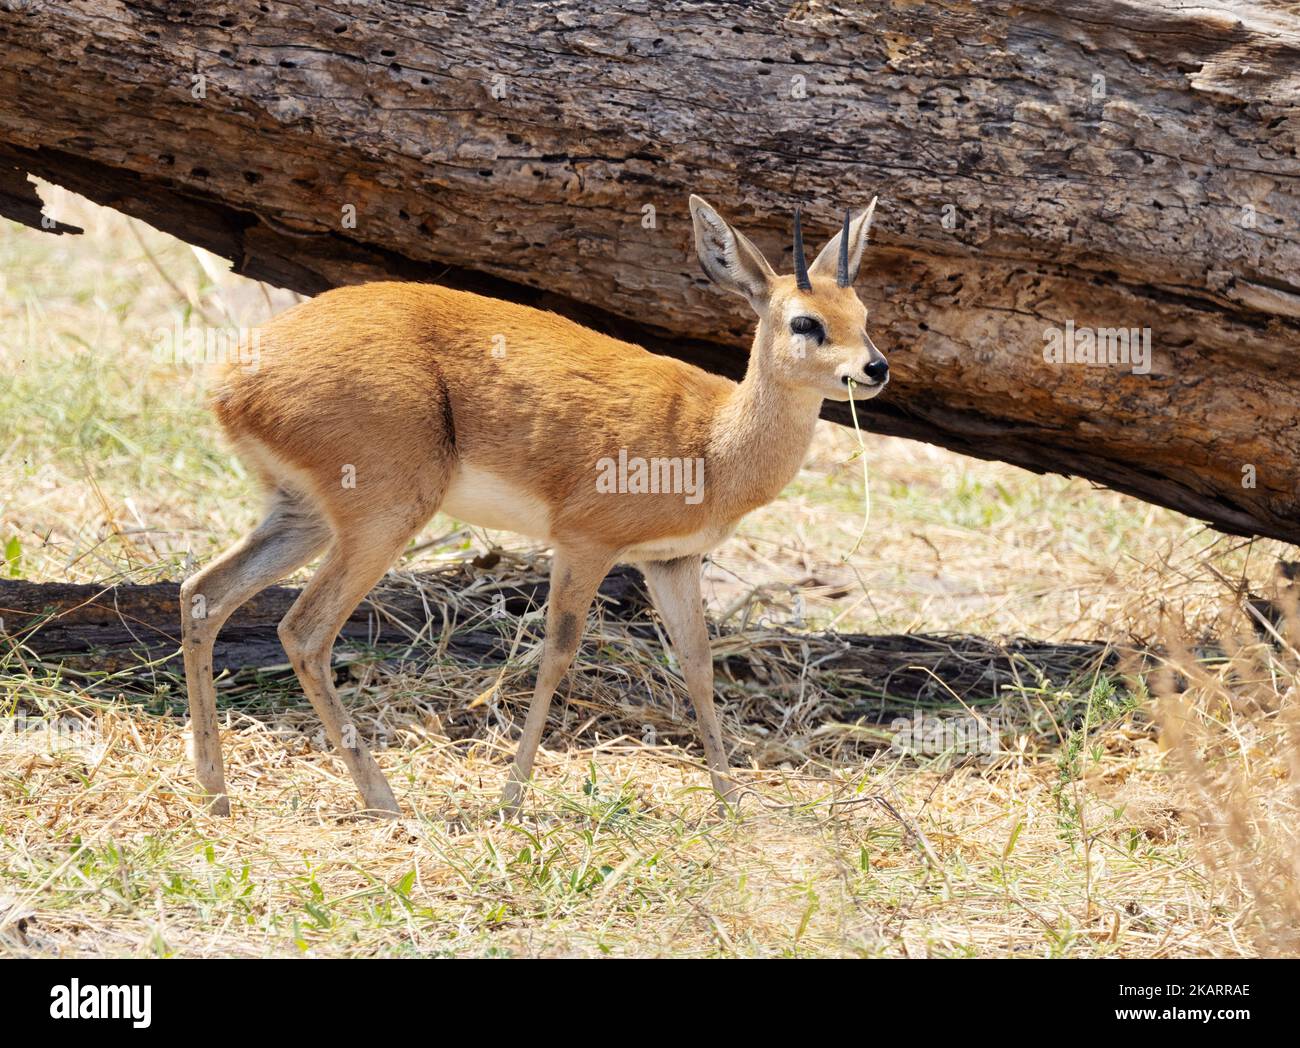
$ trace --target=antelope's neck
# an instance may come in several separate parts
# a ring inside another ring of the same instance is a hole
[[[818,394],[792,388],[768,375],[754,355],[745,377],[715,416],[705,489],[712,488],[716,508],[722,517],[733,520],[774,499],[797,473],[807,455],[823,398]]]

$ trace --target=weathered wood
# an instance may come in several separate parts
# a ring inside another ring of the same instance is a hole
[[[749,317],[704,280],[691,255],[686,193],[705,194],[787,267],[790,209],[802,202],[814,232],[830,233],[841,208],[883,195],[861,286],[896,377],[889,391],[864,409],[866,426],[1039,470],[1078,474],[1237,532],[1299,540],[1300,262],[1300,17],[1292,5],[1266,0],[1187,6],[1172,0],[1056,0],[1003,7],[945,0],[911,5],[558,1],[541,4],[340,0],[327,6],[274,0],[185,4],[159,0],[0,0],[0,168],[43,176],[233,259],[238,271],[306,292],[383,275],[435,280],[549,307],[732,375],[742,370]],[[1150,329],[1151,373],[1044,361],[1045,331],[1075,327]],[[0,212],[34,221],[10,173],[0,177]]]
[[[762,689],[749,656],[817,645],[817,686],[836,699],[841,714],[881,719],[921,705],[953,703],[953,695],[978,705],[997,700],[1002,685],[1014,685],[1032,665],[1059,682],[1118,663],[1114,649],[1102,643],[998,642],[979,637],[910,635],[811,635],[766,628],[738,654],[722,654],[716,660],[722,688],[741,681]],[[0,655],[15,644],[23,655],[100,674],[139,673],[154,681],[160,668],[179,675],[179,584],[122,585],[42,584],[0,579]],[[519,616],[544,606],[549,586],[543,578],[498,580],[466,564],[436,576],[388,577],[350,617],[340,637],[369,646],[378,657],[418,669],[433,659],[449,657],[487,668],[505,663],[515,647]],[[301,591],[292,587],[271,587],[238,609],[222,631],[213,656],[217,672],[274,667],[290,672],[275,627]],[[618,566],[600,588],[600,614],[617,621],[622,632],[658,644],[662,633],[652,622],[644,582],[635,568]],[[461,605],[438,599],[451,591],[465,594]],[[725,652],[727,630],[721,629],[719,647]],[[795,677],[808,655],[794,661]],[[115,677],[111,686],[121,688],[124,678]]]
[[[179,672],[180,621],[179,584],[114,585],[39,583],[0,579],[0,644],[5,638],[42,657],[91,656],[95,669],[109,672],[145,661],[170,660]],[[482,630],[453,635],[461,617],[455,604],[438,602],[419,586],[406,585],[391,575],[352,613],[339,634],[345,640],[401,646],[418,637],[423,646],[435,646],[446,630],[463,652],[496,650],[500,639],[494,631]],[[223,628],[213,662],[218,670],[284,664],[286,659],[275,629],[301,591],[295,587],[275,586],[262,591],[241,607]],[[545,606],[550,584],[542,577],[523,583],[494,580],[466,564],[456,580],[465,587],[475,613],[481,613],[486,602],[496,618],[516,617]],[[599,590],[602,605],[609,613],[626,619],[649,606],[641,576],[631,567],[619,567],[606,578]]]

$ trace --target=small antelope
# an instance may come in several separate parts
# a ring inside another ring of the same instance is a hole
[[[713,669],[701,595],[702,556],[726,540],[746,513],[772,500],[795,475],[808,449],[823,399],[874,398],[888,382],[888,364],[865,331],[867,313],[854,288],[876,201],[845,225],[808,266],[797,211],[794,226],[794,276],[778,276],[757,248],[702,199],[690,197],[697,256],[711,280],[746,299],[759,318],[746,373],[740,384],[593,331],[551,313],[433,285],[386,282],[339,288],[293,308],[261,329],[256,370],[232,368],[215,394],[215,409],[226,434],[267,492],[265,518],[247,537],[181,586],[183,646],[197,775],[215,813],[228,814],[212,666],[214,640],[230,613],[258,592],[324,552],[323,562],[277,629],[294,671],[370,811],[399,813],[394,793],[353,727],[332,683],[331,648],[344,621],[437,510],[485,528],[514,531],[549,544],[554,551],[541,666],[502,804],[514,812],[530,775],[552,695],[573,659],[598,585],[617,561],[638,564],[669,634],[695,710],[714,789],[724,801],[736,799],[713,698]]]

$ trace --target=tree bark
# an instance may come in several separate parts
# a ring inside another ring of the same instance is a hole
[[[0,579],[0,647],[6,639],[22,650],[55,661],[87,659],[97,671],[110,673],[147,664],[151,673],[160,662],[181,673],[179,583],[104,585],[30,582]],[[420,586],[388,577],[352,613],[338,634],[344,640],[402,648],[418,637],[423,648],[439,648],[439,638],[446,630],[455,654],[505,657],[510,647],[493,628],[457,629],[457,605],[437,603]],[[217,671],[287,664],[275,629],[302,591],[295,587],[271,586],[242,605],[223,627],[213,661]],[[550,586],[544,577],[518,582],[498,581],[477,571],[474,564],[493,563],[494,554],[454,569],[461,597],[476,602],[468,618],[513,619],[544,607]],[[649,604],[639,572],[622,565],[610,573],[598,591],[604,612],[625,620],[644,612]]]
[[[835,699],[840,717],[865,717],[877,722],[931,703],[947,705],[959,699],[982,706],[1022,678],[1027,664],[1058,680],[1116,668],[1120,661],[1112,646],[1100,643],[1056,643],[1019,640],[1000,643],[973,636],[806,634],[769,629],[749,636],[739,651],[725,643],[726,630],[720,631],[718,669],[722,682],[746,682],[761,694],[779,690],[770,678],[773,664],[783,663],[796,681],[806,668],[808,643],[817,646],[818,686]],[[20,659],[32,658],[110,675],[109,688],[124,689],[132,675],[155,690],[160,672],[181,675],[178,584],[121,585],[39,584],[0,579],[0,655],[12,643]],[[452,658],[487,667],[509,661],[520,633],[516,617],[544,606],[549,587],[542,577],[506,583],[462,564],[426,589],[427,578],[388,578],[354,611],[340,633],[342,640],[363,643],[374,655],[416,669]],[[301,590],[272,586],[239,608],[223,628],[213,655],[216,672],[289,667],[275,628]],[[649,620],[649,599],[639,572],[620,565],[601,583],[600,611],[629,634],[657,644],[663,633]],[[451,583],[460,591],[460,603],[439,603],[436,588]],[[524,633],[524,644],[536,644],[536,637]]]
[[[1174,0],[1035,0],[1006,7],[950,1],[890,6],[821,3],[556,0],[544,4],[365,0],[182,3],[157,0],[0,0],[0,213],[36,224],[40,205],[20,174],[37,174],[232,259],[238,271],[307,293],[379,276],[432,280],[560,310],[605,330],[734,376],[742,371],[752,322],[742,304],[709,286],[693,258],[686,194],[697,191],[725,212],[788,272],[791,208],[804,205],[810,240],[831,234],[843,209],[882,196],[860,284],[875,341],[889,354],[896,381],[861,413],[866,427],[1041,471],[1077,474],[1236,532],[1299,541],[1300,245],[1300,14],[1280,0],[1186,6]],[[1068,328],[1150,330],[1151,369],[1047,362],[1044,347]]]

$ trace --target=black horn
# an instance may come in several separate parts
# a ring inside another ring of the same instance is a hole
[[[796,207],[794,215],[794,246],[793,250],[796,282],[799,289],[805,291],[811,291],[811,287],[804,250],[801,226],[801,208]]]
[[[837,276],[837,283],[839,287],[844,288],[850,286],[851,281],[849,271],[849,249],[850,211],[846,209],[840,241]]]

